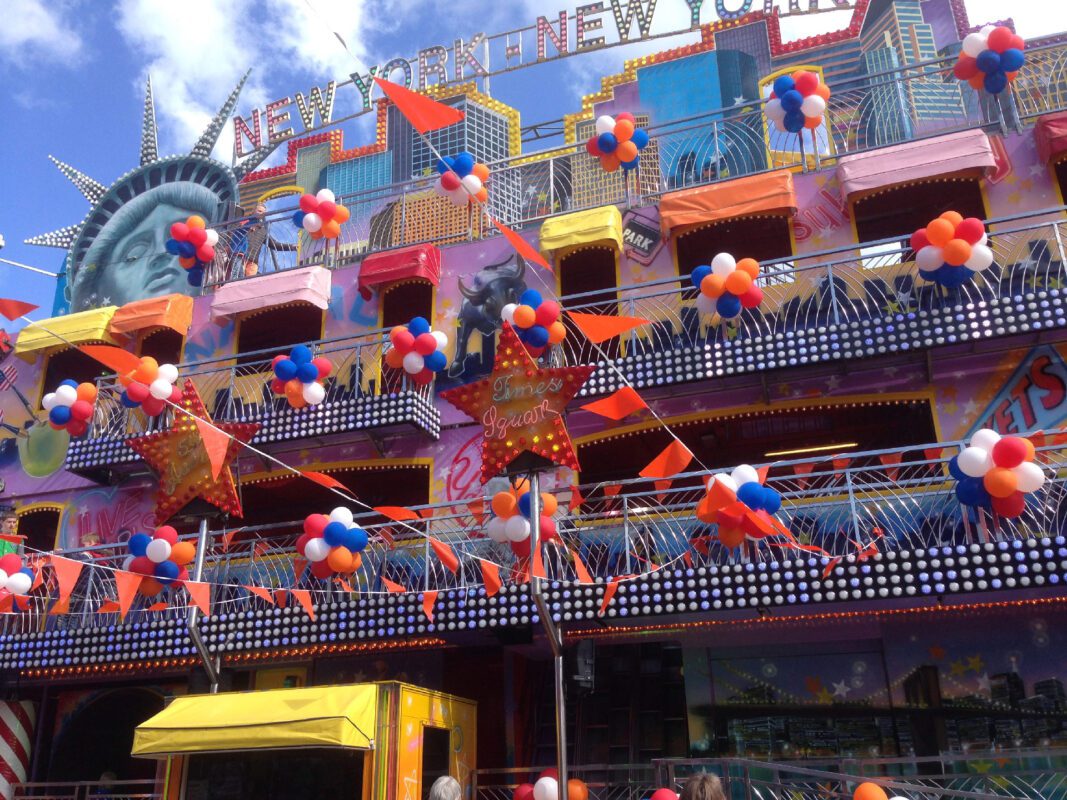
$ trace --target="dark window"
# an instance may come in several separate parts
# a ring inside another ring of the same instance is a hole
[[[363,782],[364,752],[318,748],[301,748],[290,750],[273,750],[261,752],[239,752],[196,755],[190,757],[186,796],[212,800],[228,800],[240,798],[256,798],[260,800],[292,800],[296,798],[343,798],[360,796]]]
[[[48,358],[42,387],[41,396],[54,391],[63,380],[71,379],[79,383],[86,382],[94,382],[97,377],[107,374],[109,371],[94,359],[74,348],[69,348],[52,354]]]
[[[853,207],[859,243],[896,237],[905,242],[915,230],[923,227],[946,211],[956,211],[964,217],[986,218],[986,212],[978,179],[950,179],[895,187],[855,201]]]
[[[676,241],[679,275],[688,276],[695,267],[702,264],[709,264],[714,256],[721,252],[731,253],[736,259],[753,258],[760,262],[788,258],[793,255],[789,219],[783,216],[762,216],[734,218],[715,223],[679,235]]]
[[[60,511],[56,509],[41,508],[20,514],[18,520],[18,535],[26,537],[26,545],[30,550],[49,551],[56,549],[60,518]]]
[[[181,362],[184,337],[178,332],[168,328],[161,328],[146,335],[141,339],[139,347],[139,355],[153,357],[161,364],[177,364]]]
[[[382,327],[387,329],[400,325],[407,325],[413,317],[420,316],[432,322],[433,300],[434,287],[428,282],[419,280],[399,283],[387,288],[379,298],[381,313]]]
[[[1054,165],[1055,178],[1059,187],[1061,200],[1067,204],[1067,159],[1063,159]]]
[[[269,361],[275,354],[286,351],[296,344],[305,344],[319,340],[322,336],[323,312],[316,307],[304,303],[265,310],[241,319],[238,324],[237,354],[265,351],[269,353],[249,359],[239,359],[239,363],[262,358]]]
[[[422,754],[422,798],[428,798],[433,782],[443,776],[449,775],[450,731],[447,729],[423,727]]]
[[[605,247],[593,247],[576,251],[560,259],[558,266],[561,296],[585,295],[568,300],[565,304],[570,310],[599,315],[614,315],[618,314],[616,259],[615,250]],[[572,354],[573,364],[599,361],[604,357],[573,328],[568,334],[568,348]],[[619,342],[617,338],[601,343],[600,347],[608,357],[613,358],[619,354]]]

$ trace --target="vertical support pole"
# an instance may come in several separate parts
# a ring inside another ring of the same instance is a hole
[[[555,157],[549,159],[549,172],[548,181],[549,185],[548,196],[548,214],[555,214]],[[534,214],[530,216],[539,216],[539,214]],[[560,210],[562,211],[562,206]]]
[[[636,548],[631,548],[631,543],[629,519],[628,496],[623,494],[623,506],[622,515],[624,544],[625,550],[624,555],[625,573],[629,575],[633,573],[631,558],[631,550]]]
[[[840,316],[839,307],[836,295],[836,290],[832,262],[827,267],[828,288],[833,316],[835,325],[840,323]]]
[[[845,475],[850,513],[854,535],[854,539],[857,543],[861,541],[861,533],[858,516],[858,508],[856,502],[851,468],[845,467]]]
[[[187,623],[190,638],[201,659],[210,684],[209,691],[212,695],[218,692],[219,678],[219,659],[209,653],[197,627],[199,609],[194,603],[189,609]],[[195,562],[192,580],[197,583],[202,580],[204,564],[208,540],[208,520],[204,517],[200,522]]]

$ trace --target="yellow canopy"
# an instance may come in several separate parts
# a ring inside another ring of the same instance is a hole
[[[540,233],[540,249],[547,254],[582,244],[609,243],[621,251],[623,247],[623,227],[621,213],[616,206],[604,206],[598,208],[551,218],[543,223]]]
[[[91,342],[117,343],[109,331],[109,324],[117,309],[117,306],[107,306],[32,323],[23,328],[19,334],[14,350],[15,354],[30,362],[41,352],[65,348],[70,344],[81,344]]]
[[[376,726],[378,686],[374,684],[301,688],[178,697],[163,710],[136,728],[132,752],[134,756],[158,758],[177,754],[291,748],[330,747],[373,749]]]

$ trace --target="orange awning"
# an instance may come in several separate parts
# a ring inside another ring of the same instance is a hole
[[[797,206],[793,185],[792,173],[786,169],[768,173],[748,176],[700,187],[664,194],[660,203],[661,226],[665,234],[678,233],[696,226],[712,222],[756,214],[778,213],[791,216],[795,213]]]
[[[127,303],[115,312],[109,325],[109,333],[121,336],[132,336],[143,331],[160,328],[168,328],[177,332],[183,336],[187,334],[192,319],[193,299],[189,296],[178,294],[168,294]]]
[[[1040,117],[1034,125],[1034,136],[1036,140],[1039,156],[1044,164],[1054,160],[1058,161],[1067,155],[1067,111]]]

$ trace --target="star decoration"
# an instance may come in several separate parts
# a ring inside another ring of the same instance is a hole
[[[231,437],[218,478],[213,480],[208,455],[196,423],[191,416],[178,412],[169,430],[129,439],[127,443],[159,476],[159,487],[156,494],[155,524],[162,524],[192,500],[198,497],[228,513],[241,517],[242,511],[230,465],[237,455],[241,443],[249,441],[259,429],[259,423],[211,423]],[[192,380],[186,379],[179,405],[190,414],[208,422],[212,421]]]
[[[577,393],[593,371],[593,366],[546,368],[539,366],[527,352],[510,325],[505,322],[496,353],[493,371],[486,379],[442,392],[442,397],[483,425],[482,462],[482,483],[486,482],[501,472],[522,453],[531,452],[561,466],[577,470],[579,466],[563,417],[567,404]]]
[[[991,692],[991,680],[987,673],[982,675],[978,676],[977,681],[979,690],[982,691]]]
[[[839,682],[833,682],[833,689],[834,687],[833,696],[836,697],[845,698],[851,690],[851,687],[843,680]]]
[[[964,661],[960,660],[952,662],[950,671],[952,676],[963,676],[967,669],[967,666]]]

